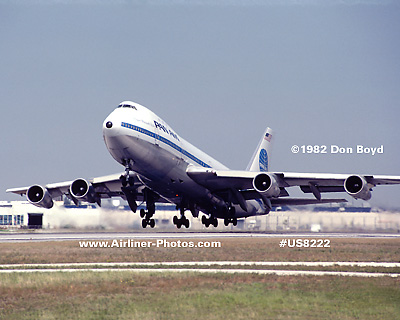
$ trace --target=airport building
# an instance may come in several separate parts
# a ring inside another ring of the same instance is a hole
[[[368,207],[362,208],[333,206],[329,207],[316,206],[302,210],[292,210],[288,208],[279,208],[267,215],[251,217],[244,219],[239,219],[236,228],[231,225],[226,227],[221,219],[217,228],[212,227],[206,228],[199,219],[192,217],[190,213],[186,215],[190,222],[190,229],[200,231],[255,231],[280,232],[400,232],[400,213],[372,210]],[[78,207],[68,202],[57,201],[52,209],[45,209],[34,206],[25,201],[0,202],[0,229],[56,229],[129,230],[142,230],[140,217],[138,213],[133,213],[123,201],[113,200],[105,203],[101,208],[94,205],[83,205]],[[156,223],[156,229],[173,231],[177,228],[173,223],[173,217],[179,213],[173,205],[158,205],[154,218]],[[183,226],[182,230],[186,230]]]

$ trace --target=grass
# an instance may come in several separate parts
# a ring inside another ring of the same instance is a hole
[[[70,274],[61,273],[49,274],[12,274],[5,278],[1,275],[0,294],[0,318],[9,319],[191,319],[368,319],[400,319],[400,280],[386,278],[378,279],[369,279],[330,277],[286,277],[253,275],[197,274],[140,274],[128,272],[116,273],[101,273],[81,272]]]
[[[179,273],[145,274],[134,272],[82,272],[69,273],[60,272],[24,274],[20,273],[0,274],[0,319],[196,319],[368,319],[400,319],[400,278],[359,278],[328,276],[286,276],[243,274],[198,274],[189,272]],[[280,238],[222,238],[222,248],[188,248],[80,248],[78,241],[46,242],[2,243],[0,247],[0,264],[92,262],[143,262],[166,261],[214,261],[218,260],[245,261],[365,261],[400,262],[400,239],[331,239],[331,248],[279,248]],[[370,271],[369,269],[359,268],[355,270]],[[396,268],[388,272],[399,272]]]
[[[78,241],[3,243],[0,247],[0,264],[45,263],[92,262],[145,262],[168,261],[355,261],[400,262],[400,239],[376,239],[372,238],[354,239],[331,238],[330,248],[279,248],[280,238],[220,238],[211,241],[221,241],[221,248],[158,248],[154,247],[148,248],[80,248]],[[205,239],[197,239],[193,241],[207,240]]]

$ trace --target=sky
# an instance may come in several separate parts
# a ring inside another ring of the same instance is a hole
[[[1,109],[0,200],[20,200],[18,196],[5,193],[7,188],[50,183],[105,175],[124,171],[108,153],[102,138],[102,122],[122,100],[131,100],[146,106],[160,116],[181,136],[232,169],[245,169],[266,127],[274,128],[274,145],[270,163],[272,171],[377,174],[400,175],[400,145],[398,131],[400,112],[400,6],[397,1],[351,0],[309,1],[239,0],[154,1],[60,0],[16,1],[0,0],[0,103]],[[371,205],[389,208],[400,208],[400,186],[383,186],[374,189]],[[327,146],[328,154],[294,154],[291,150],[293,145]],[[356,145],[383,147],[383,154],[356,154]],[[353,154],[332,154],[330,146],[353,147]]]

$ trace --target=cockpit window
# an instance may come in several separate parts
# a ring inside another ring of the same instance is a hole
[[[117,107],[119,108],[123,107],[121,108],[131,108],[135,110],[137,110],[135,106],[134,105],[126,104],[121,104]]]

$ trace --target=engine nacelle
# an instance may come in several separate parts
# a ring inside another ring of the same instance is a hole
[[[369,187],[367,182],[363,176],[353,175],[347,178],[344,183],[344,187],[346,192],[350,195],[356,199],[370,200],[371,196],[371,192],[370,187]]]
[[[26,196],[28,201],[32,204],[38,207],[49,209],[53,207],[53,201],[51,196],[47,189],[39,185],[32,185],[27,191]]]
[[[98,202],[97,196],[93,186],[92,185],[92,184],[84,179],[75,179],[77,180],[73,181],[70,187],[70,192],[72,196],[78,200],[87,201],[85,202],[93,203]]]
[[[274,175],[266,173],[259,173],[253,180],[253,186],[256,191],[267,197],[278,197],[280,193],[280,189],[278,184]]]

